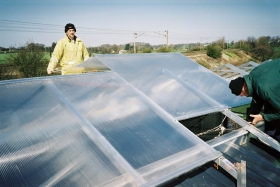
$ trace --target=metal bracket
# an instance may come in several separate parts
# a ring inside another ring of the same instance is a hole
[[[236,165],[237,169],[237,187],[246,187],[246,161],[241,160],[241,163],[237,163]]]
[[[220,166],[222,168],[226,171],[232,176],[236,179],[237,179],[237,187],[246,187],[246,161],[241,160],[241,163],[236,162],[236,163],[233,164],[228,160],[222,156],[213,161],[215,162],[214,167],[217,169],[219,169]]]
[[[235,167],[234,164],[233,164],[228,160],[222,156],[213,161],[215,162],[214,167],[217,169],[219,169],[219,167],[223,168],[226,171],[232,176],[236,179],[237,179],[237,172]]]

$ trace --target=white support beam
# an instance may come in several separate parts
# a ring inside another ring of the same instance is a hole
[[[280,152],[280,146],[279,142],[274,139],[257,128],[253,125],[250,124],[240,117],[234,113],[227,109],[222,112],[222,113],[237,123],[245,129],[249,131],[251,133],[257,137],[261,140],[268,144],[268,145],[272,147],[276,150]]]

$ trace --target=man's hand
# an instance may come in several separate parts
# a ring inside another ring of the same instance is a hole
[[[54,73],[53,72],[53,70],[51,69],[47,69],[47,73],[50,74]]]
[[[254,125],[256,125],[259,121],[263,121],[264,120],[262,115],[261,114],[253,115],[252,114],[249,116],[254,118],[252,122],[250,122]]]

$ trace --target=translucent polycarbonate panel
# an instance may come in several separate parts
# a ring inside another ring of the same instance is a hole
[[[211,98],[206,95],[202,92],[198,90],[191,85],[178,79],[177,77],[167,70],[162,70],[164,71],[159,71],[151,76],[150,79],[145,82],[145,86],[141,88],[141,91],[145,93],[151,99],[158,104],[170,114],[175,117],[184,116],[185,118],[190,117],[201,114],[209,113],[209,110],[213,110],[216,111],[220,110],[224,107],[218,103]]]
[[[142,95],[138,93],[128,84],[120,78],[117,77],[113,78],[107,75],[102,78],[102,82],[99,83],[86,77],[82,77],[78,80],[74,79],[68,79],[62,83],[56,81],[57,87],[62,87],[61,92],[77,110],[84,114],[88,121],[97,129],[134,169],[140,168],[191,148],[198,146],[191,139],[196,137],[189,131],[177,123],[162,110],[158,108],[154,103],[148,100]],[[177,128],[181,129],[188,134],[181,134]],[[71,94],[75,91],[75,95]],[[171,122],[172,126],[168,125]]]
[[[107,181],[113,181],[119,178],[124,178],[120,181],[132,181],[131,177],[127,175],[124,169],[113,159],[111,155],[104,153],[103,148],[95,142],[84,123],[75,113],[71,107],[67,106],[53,90],[51,80],[41,80],[35,81],[30,80],[22,82],[17,82],[5,84],[0,84],[0,91],[1,95],[0,102],[0,119],[1,123],[0,128],[0,186],[78,186],[98,186],[103,184]]]
[[[77,67],[84,68],[85,72],[89,72],[104,71],[109,71],[110,69],[101,62],[101,61],[94,57],[90,57],[92,58],[89,58],[82,63],[76,66]]]
[[[146,96],[132,87],[115,73],[91,73],[91,74],[60,76],[0,82],[0,122],[0,186],[118,186],[153,186],[157,185],[214,159],[222,155],[206,144],[178,122]]]
[[[64,69],[65,74],[79,74],[86,73],[97,72],[101,72],[110,71],[110,69],[97,59],[94,57],[90,58],[89,58],[80,64],[76,66],[70,67],[66,69]],[[58,73],[61,71],[59,70],[54,73]]]
[[[180,53],[168,53],[166,54],[132,54],[110,55],[97,55],[96,58],[106,65],[112,70],[117,72],[120,76],[149,97],[156,100],[157,104],[169,113],[176,117],[184,116],[186,113],[189,116],[195,116],[202,114],[197,112],[198,107],[202,111],[208,111],[231,107],[242,105],[250,102],[250,98],[245,98],[237,97],[232,94],[228,86],[229,82],[215,74],[211,71],[196,63]],[[191,104],[200,99],[196,107],[188,108],[188,103]],[[179,84],[181,88],[178,90]],[[198,95],[195,95],[200,92],[202,92]],[[169,79],[165,78],[168,76]]]

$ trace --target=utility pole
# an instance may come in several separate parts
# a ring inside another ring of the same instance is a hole
[[[201,44],[202,38],[200,36],[200,47],[199,48],[201,52]]]
[[[136,53],[136,50],[135,41],[137,33],[133,33],[134,43],[134,53]]]
[[[222,44],[222,48],[224,51],[224,37],[223,35],[222,42],[223,42]]]
[[[166,38],[166,47],[168,50],[168,30],[165,30],[166,34],[165,35],[160,33],[161,32],[154,32],[154,33],[165,36]]]
[[[137,33],[133,33],[134,41],[134,53],[136,53],[136,48],[135,39],[139,37],[144,34],[146,33],[143,33],[137,36]]]
[[[168,50],[168,30],[165,31],[166,33],[165,37],[166,35],[166,47]]]

